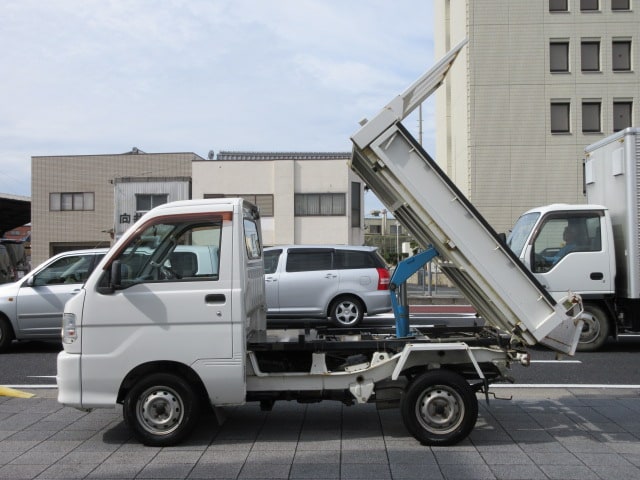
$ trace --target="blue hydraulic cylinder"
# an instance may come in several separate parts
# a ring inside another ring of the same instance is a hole
[[[409,307],[406,299],[406,295],[399,295],[399,293],[406,290],[406,281],[419,270],[428,262],[439,254],[434,247],[430,247],[424,251],[399,262],[395,269],[390,281],[390,287],[391,301],[395,319],[396,329],[396,338],[405,337],[409,336]]]

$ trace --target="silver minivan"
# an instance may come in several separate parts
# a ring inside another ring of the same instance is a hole
[[[390,275],[387,266],[375,247],[364,247],[337,245],[332,246],[324,245],[313,246],[290,245],[265,248],[264,252],[267,313],[268,317],[293,317],[330,318],[337,327],[354,327],[361,322],[365,314],[372,315],[391,311],[391,302],[389,288]]]

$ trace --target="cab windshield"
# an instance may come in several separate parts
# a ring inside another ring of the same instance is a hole
[[[507,244],[515,254],[516,256],[520,257],[526,241],[535,225],[540,215],[540,212],[532,212],[521,216],[517,221],[507,239]]]

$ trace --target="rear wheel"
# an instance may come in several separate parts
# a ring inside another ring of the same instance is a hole
[[[333,322],[337,327],[355,327],[361,322],[364,316],[364,307],[362,302],[357,298],[350,296],[340,297],[333,302],[330,308],[330,315]]]
[[[0,315],[0,352],[1,352],[7,349],[11,343],[14,337],[14,333],[8,320],[4,317]]]
[[[137,439],[145,445],[156,446],[168,446],[177,444],[190,434],[196,424],[200,410],[200,399],[196,392],[186,380],[171,374],[153,374],[142,379],[131,389],[124,400],[123,411],[126,423],[132,428]]]
[[[584,322],[583,327],[577,347],[577,351],[595,351],[600,349],[604,344],[608,338],[610,329],[608,317],[604,309],[597,305],[585,303],[583,313],[580,317]]]
[[[472,430],[477,420],[478,410],[478,402],[474,391],[465,379],[456,373],[446,370],[432,370],[415,378],[409,386],[403,398],[401,406],[401,413],[405,426],[413,436],[423,444],[434,446],[443,446],[456,444],[466,438]]]

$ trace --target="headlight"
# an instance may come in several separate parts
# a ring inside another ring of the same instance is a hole
[[[70,344],[77,340],[76,317],[73,313],[64,313],[62,323],[62,342],[66,344]]]

